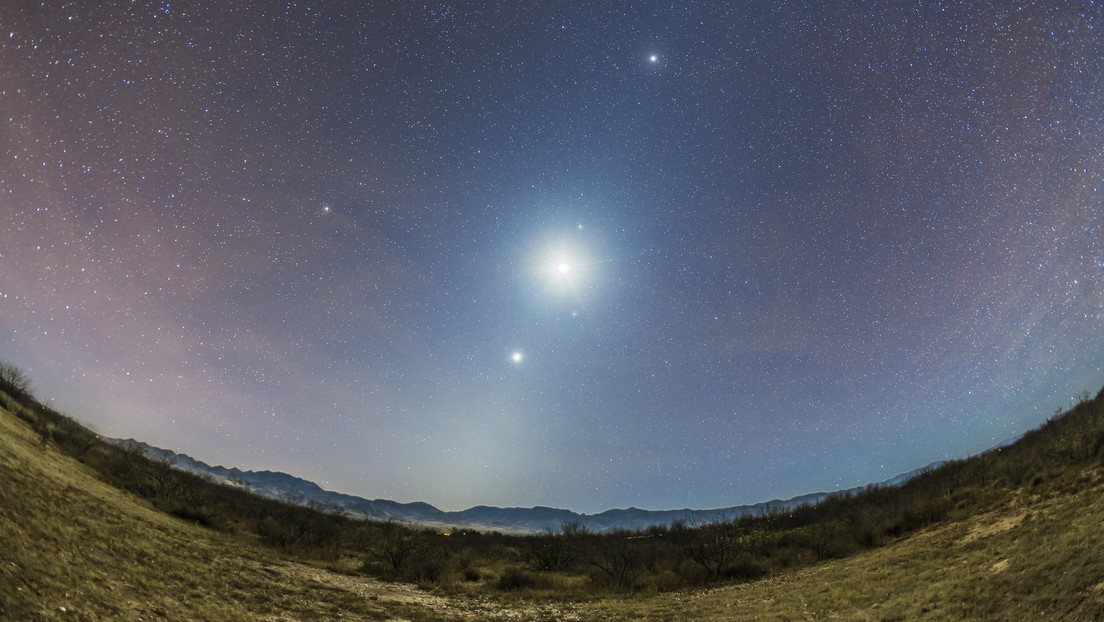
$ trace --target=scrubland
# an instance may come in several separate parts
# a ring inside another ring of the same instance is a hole
[[[102,440],[76,421],[37,402],[24,388],[0,376],[0,619],[23,620],[753,620],[844,619],[849,620],[1104,619],[1104,449],[1104,391],[1077,404],[1011,445],[926,472],[902,486],[831,498],[818,506],[706,525],[680,525],[599,535],[568,524],[563,533],[524,537],[456,531],[445,534],[389,523],[367,522],[209,482]]]

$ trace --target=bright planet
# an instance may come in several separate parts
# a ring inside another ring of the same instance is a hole
[[[455,3],[445,6],[337,1],[320,3],[7,2],[0,10],[0,357],[26,369],[38,396],[110,437],[137,438],[214,464],[287,472],[340,492],[458,510],[477,505],[570,509],[728,507],[881,481],[932,462],[974,454],[1038,425],[1078,394],[1104,385],[1104,91],[1104,39],[1100,8],[1087,3],[742,3]]]

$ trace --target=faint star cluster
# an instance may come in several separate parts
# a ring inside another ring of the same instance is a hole
[[[428,501],[442,507],[550,505],[591,512],[613,507],[720,507],[878,481],[940,459],[977,452],[1040,423],[1078,391],[1104,385],[1103,281],[1104,53],[1100,7],[1093,3],[633,3],[516,6],[481,3],[185,3],[109,0],[96,3],[8,3],[0,10],[0,356],[28,369],[41,396],[107,435],[139,438],[212,463],[287,471],[362,497]]]

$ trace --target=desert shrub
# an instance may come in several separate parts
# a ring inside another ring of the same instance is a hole
[[[818,561],[845,556],[853,552],[857,549],[855,540],[851,537],[847,528],[838,520],[828,520],[812,524],[803,530],[803,544],[812,550]]]
[[[422,555],[412,562],[409,570],[404,578],[422,584],[440,584],[445,579],[448,568],[447,558],[439,551]]]
[[[689,585],[688,581],[691,578],[673,569],[665,569],[649,573],[640,579],[637,586],[638,591],[653,593],[660,593],[673,591],[685,588]],[[696,572],[697,568],[687,568],[691,573]]]
[[[574,566],[580,555],[577,536],[569,534],[546,533],[538,536],[530,536],[526,538],[527,544],[528,560],[535,569],[544,571],[559,572],[568,570]]]
[[[813,550],[799,541],[791,533],[784,533],[777,536],[772,542],[771,546],[764,552],[763,559],[768,560],[772,568],[782,569],[809,565],[816,562],[817,558]]]
[[[212,516],[209,513],[198,507],[181,504],[175,506],[170,510],[170,514],[184,520],[204,526],[213,526]]]
[[[87,464],[106,482],[144,497],[161,510],[198,524],[257,537],[265,544],[296,556],[328,560],[351,552],[363,558],[362,571],[386,577],[439,585],[460,577],[469,582],[485,581],[503,591],[530,590],[571,591],[589,580],[591,586],[623,590],[669,590],[704,582],[752,580],[771,572],[850,554],[950,518],[964,518],[1008,501],[1010,491],[1030,485],[1032,494],[1045,495],[1082,486],[1077,476],[1081,465],[1104,464],[1104,390],[1029,432],[1016,443],[922,473],[900,487],[875,487],[856,494],[829,497],[823,503],[739,518],[725,523],[689,526],[681,523],[638,531],[599,535],[566,525],[563,534],[526,537],[474,533],[447,538],[392,523],[367,522],[320,511],[332,508],[293,506],[240,489],[218,485],[151,460],[137,448],[106,443],[86,427],[26,395],[7,390],[0,381],[0,404],[28,423],[52,447]],[[587,566],[587,576],[567,574]]]
[[[618,590],[626,590],[635,588],[638,579],[645,573],[648,568],[654,566],[655,560],[648,548],[636,540],[629,540],[626,533],[615,533],[604,537],[599,541],[592,541],[585,554],[586,561],[594,570],[591,575],[597,583],[606,585]]]
[[[423,543],[416,533],[406,527],[393,522],[389,522],[381,525],[376,541],[370,551],[370,555],[393,577],[403,577],[418,551]]]
[[[497,589],[504,591],[513,591],[536,588],[537,583],[536,578],[530,573],[518,568],[510,568],[501,575],[497,583]]]
[[[707,582],[717,579],[738,555],[746,551],[745,535],[736,530],[733,524],[723,524],[719,525],[708,525],[697,530],[682,546],[682,554],[699,566],[704,575],[703,579]]]
[[[871,548],[882,545],[883,540],[883,533],[879,529],[875,520],[867,516],[853,518],[850,523],[849,528],[850,537],[862,548]]]
[[[290,520],[281,520],[281,517],[269,516],[258,523],[256,527],[256,533],[270,546],[287,549],[298,543],[306,533],[304,525],[296,521]]]
[[[24,408],[22,404],[10,395],[6,391],[0,390],[0,407],[1,407],[11,412],[20,418],[26,420],[26,417],[21,414],[20,410]]]
[[[750,554],[745,553],[740,555],[731,563],[723,568],[720,575],[723,579],[739,581],[752,581],[760,578],[768,574],[769,570],[762,564],[754,559]]]

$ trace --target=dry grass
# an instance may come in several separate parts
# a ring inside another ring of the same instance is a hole
[[[137,498],[105,485],[75,461],[42,446],[27,425],[6,411],[0,411],[0,564],[0,620],[222,620],[441,619],[438,613],[386,584],[365,580],[360,590],[303,578],[299,568],[267,551],[156,512]]]
[[[756,582],[696,592],[641,599],[608,600],[588,605],[585,619],[604,620],[932,620],[1104,620],[1104,496],[1101,468],[1083,472],[1079,492],[1042,499],[1023,493],[1007,509],[931,528],[889,546]]]
[[[492,590],[457,591],[450,596],[293,562],[235,536],[221,534],[155,511],[142,500],[104,484],[81,464],[39,444],[37,435],[22,421],[0,409],[0,619],[23,620],[639,620],[914,620],[1015,619],[1104,620],[1104,479],[1100,466],[1067,475],[1063,484],[1041,494],[1025,486],[1004,508],[957,522],[942,523],[887,546],[746,584],[649,596],[595,598],[571,603],[520,598],[517,594],[488,595]]]

